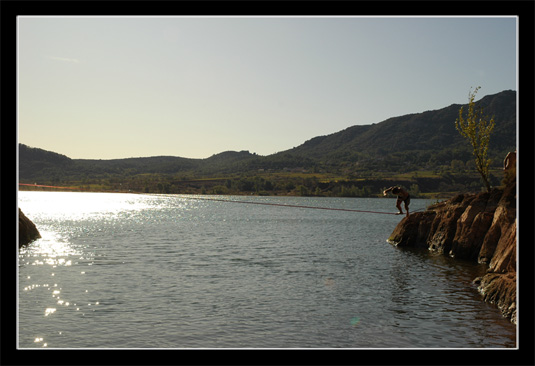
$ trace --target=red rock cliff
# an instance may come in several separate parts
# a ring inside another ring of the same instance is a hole
[[[457,258],[466,259],[488,264],[488,272],[482,277],[474,280],[485,301],[495,303],[506,317],[516,324],[516,247],[517,243],[516,226],[516,182],[514,181],[503,188],[477,194],[461,194],[447,201],[435,204],[423,212],[414,213],[402,220],[394,230],[388,240],[392,244],[400,247],[405,246],[420,247]]]

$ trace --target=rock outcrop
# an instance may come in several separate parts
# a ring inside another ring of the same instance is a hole
[[[504,315],[516,324],[516,245],[517,241],[516,228],[516,182],[514,180],[503,188],[496,188],[488,192],[476,194],[460,194],[449,200],[430,206],[425,212],[416,212],[405,218],[398,224],[388,240],[391,244],[401,247],[406,246],[426,248],[431,251],[461,259],[471,260],[475,262],[488,264],[487,274],[474,280],[485,301],[496,304]]]
[[[41,236],[34,223],[26,217],[19,207],[19,248],[30,243],[31,242],[41,237]]]

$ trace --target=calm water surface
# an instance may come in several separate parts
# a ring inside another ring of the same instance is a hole
[[[20,348],[468,348],[499,348],[516,346],[516,328],[494,306],[484,303],[471,281],[485,272],[485,267],[430,254],[426,251],[395,248],[385,242],[402,216],[340,211],[333,211],[209,201],[213,196],[142,195],[130,194],[56,192],[19,192],[19,206],[38,228],[43,237],[19,252],[18,340]],[[218,196],[218,199],[391,212],[395,212],[395,199],[356,199]],[[413,199],[411,209],[423,208],[431,202]]]

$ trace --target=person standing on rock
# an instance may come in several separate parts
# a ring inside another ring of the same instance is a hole
[[[399,214],[403,214],[402,208],[401,207],[401,203],[404,202],[406,213],[407,218],[409,214],[410,194],[402,188],[398,186],[387,188],[383,193],[386,197],[388,192],[392,192],[393,194],[397,195],[396,207],[398,208],[399,212]]]
[[[504,173],[504,183],[507,184],[512,181],[516,178],[516,165],[517,153],[516,148],[514,152],[509,152],[506,157],[504,161],[504,169],[503,167]]]
[[[514,169],[516,170],[516,153],[517,155],[516,148],[514,152],[509,152],[506,157],[504,161],[504,171],[510,171]]]

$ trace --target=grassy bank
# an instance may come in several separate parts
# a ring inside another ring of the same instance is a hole
[[[233,175],[202,177],[185,176],[173,174],[144,174],[128,176],[114,176],[104,179],[92,179],[87,177],[80,181],[69,180],[37,183],[41,185],[61,187],[65,190],[73,190],[95,192],[121,192],[144,193],[183,194],[258,195],[320,196],[323,197],[380,197],[384,189],[394,185],[400,185],[406,188],[414,198],[449,198],[460,192],[480,192],[483,186],[477,173],[442,171],[416,171],[403,173],[371,172],[365,176],[350,175],[346,176],[323,173],[313,173],[304,171],[272,172],[261,172]],[[55,188],[32,186],[20,186],[19,190],[62,190],[62,188]],[[493,186],[500,186],[500,180],[495,177],[502,172],[496,169],[491,174]],[[19,182],[32,184],[34,182]]]

